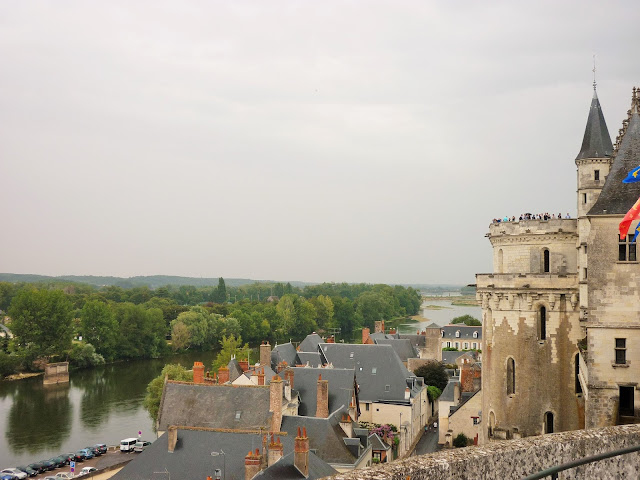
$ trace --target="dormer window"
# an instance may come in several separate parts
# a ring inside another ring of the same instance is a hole
[[[443,331],[441,331],[441,335],[443,339],[445,336],[445,332]]]
[[[473,333],[473,338],[478,338],[478,333],[479,332],[475,331]]]
[[[372,367],[372,375],[376,375],[377,371],[377,368],[376,367]]]
[[[458,338],[460,337],[460,332],[459,330],[455,332],[455,337]]]

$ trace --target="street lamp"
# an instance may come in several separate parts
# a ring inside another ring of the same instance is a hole
[[[226,478],[226,457],[225,453],[224,453],[221,448],[220,452],[211,452],[211,456],[214,457],[221,455],[223,456],[223,470],[222,474],[223,480],[227,479]],[[215,472],[217,480],[220,480],[219,468],[218,470],[217,468]]]

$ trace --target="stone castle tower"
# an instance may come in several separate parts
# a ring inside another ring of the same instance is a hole
[[[527,220],[495,223],[490,226],[488,236],[493,248],[493,274],[477,274],[477,294],[483,309],[483,425],[481,442],[494,438],[515,438],[594,426],[616,425],[624,412],[628,421],[640,418],[637,390],[640,380],[640,271],[631,237],[620,239],[617,234],[618,223],[640,195],[640,183],[626,185],[621,183],[628,171],[640,164],[640,91],[634,90],[632,108],[613,148],[594,84],[594,91],[581,149],[577,157],[578,219]]]

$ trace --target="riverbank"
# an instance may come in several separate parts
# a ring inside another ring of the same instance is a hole
[[[448,297],[436,296],[423,296],[423,302],[432,301],[443,301],[451,302],[451,305],[456,306],[472,306],[474,307],[479,305],[474,295],[461,295],[459,296],[452,296]],[[422,308],[428,308],[428,306]]]
[[[8,376],[3,379],[0,379],[0,381],[12,381],[21,380],[38,376],[40,376],[44,375],[44,372],[31,372],[29,373],[19,373],[13,374]]]

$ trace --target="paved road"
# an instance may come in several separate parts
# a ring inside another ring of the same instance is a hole
[[[422,437],[416,446],[414,453],[416,455],[420,455],[437,451],[441,449],[441,446],[438,445],[438,430],[431,429],[424,433]]]

